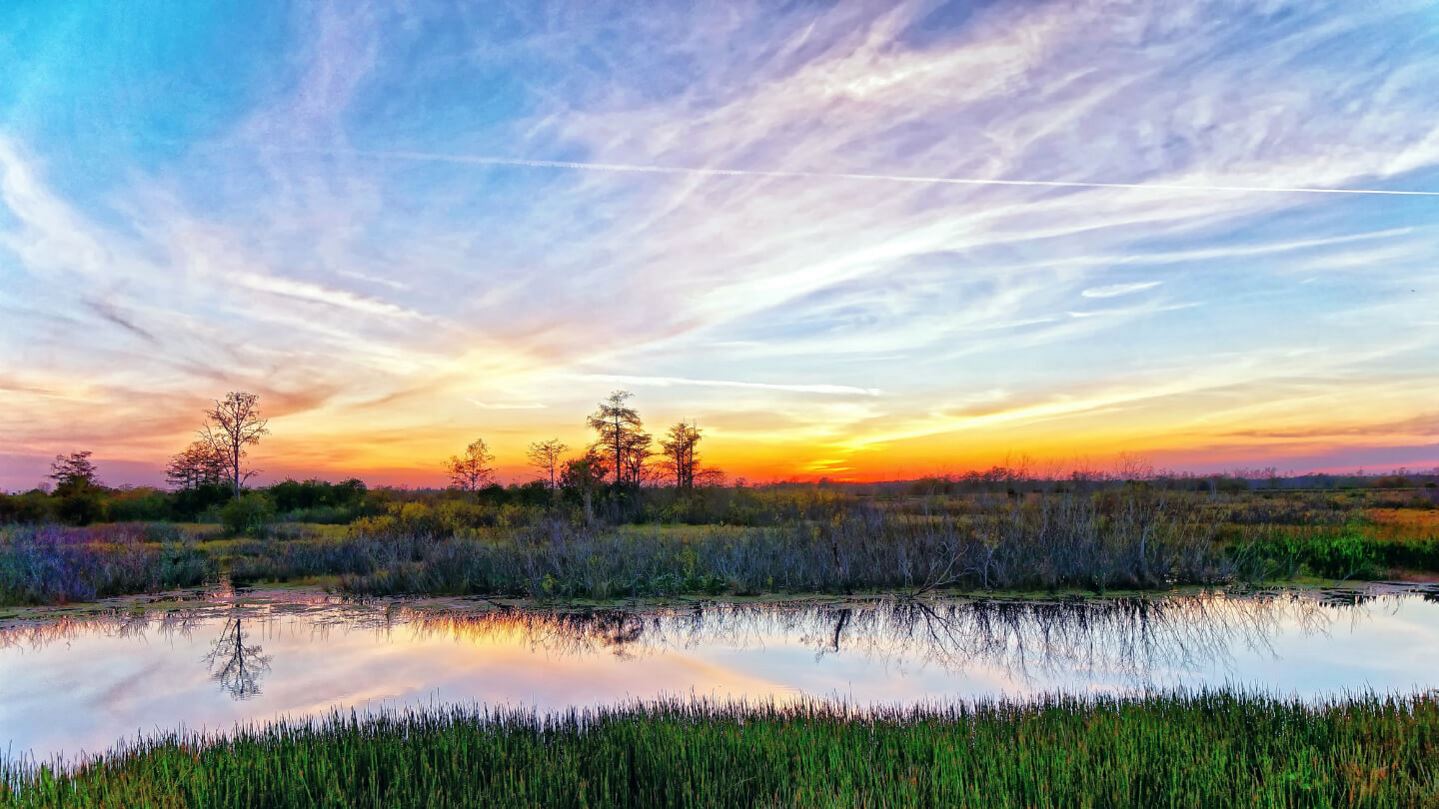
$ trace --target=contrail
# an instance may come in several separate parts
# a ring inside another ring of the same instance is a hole
[[[1439,191],[1306,187],[1286,187],[1231,185],[1186,185],[1180,184],[972,178],[866,173],[763,170],[536,159],[465,155],[412,151],[322,150],[282,150],[392,160],[588,171],[672,175],[793,179],[824,179],[938,185],[1106,189],[1123,189],[1147,191],[1188,192],[1357,195],[1439,197]]]

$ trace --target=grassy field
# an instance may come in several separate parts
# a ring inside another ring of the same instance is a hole
[[[1220,693],[1126,701],[1056,699],[1032,705],[998,704],[887,710],[861,715],[823,704],[749,707],[695,703],[641,705],[546,716],[452,708],[366,719],[343,716],[250,729],[220,740],[167,735],[131,744],[71,769],[10,764],[0,773],[0,805],[23,807],[74,806],[544,806],[548,807],[775,806],[1135,807],[1316,806],[1422,807],[1439,805],[1439,702],[1435,696],[1363,697],[1316,706]]]
[[[773,524],[648,524],[588,525],[556,518],[511,525],[468,524],[448,511],[410,502],[383,519],[362,519],[351,525],[275,523],[255,536],[224,536],[212,525],[170,523],[0,528],[0,606],[62,604],[211,583],[225,579],[237,584],[308,583],[355,595],[476,595],[547,600],[872,592],[1114,591],[1310,580],[1434,579],[1439,573],[1439,511],[1425,502],[1398,508],[1372,492],[1208,495],[1115,489],[1091,494],[1037,494],[1020,498],[952,495],[864,501],[821,499],[776,510]]]

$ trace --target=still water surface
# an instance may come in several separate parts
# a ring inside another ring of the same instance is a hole
[[[368,710],[452,702],[525,705],[545,710],[672,695],[785,701],[817,696],[871,704],[1035,695],[1047,692],[1132,694],[1150,690],[1228,686],[1310,698],[1363,690],[1408,692],[1439,687],[1439,592],[1275,593],[1240,597],[1215,594],[1076,602],[897,600],[806,601],[760,606],[709,604],[661,609],[584,611],[503,609],[477,602],[352,603],[317,595],[215,593],[181,607],[0,623],[0,754],[47,756],[102,750],[124,738],[165,729],[227,730],[236,724],[321,713],[334,708]]]

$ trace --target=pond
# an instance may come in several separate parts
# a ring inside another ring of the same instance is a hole
[[[135,607],[0,622],[0,752],[43,758],[104,750],[123,738],[180,728],[214,731],[245,723],[349,709],[365,711],[452,702],[521,705],[546,710],[667,696],[757,700],[840,699],[857,705],[1026,696],[1049,692],[1135,694],[1158,690],[1230,687],[1311,698],[1364,690],[1409,692],[1439,687],[1439,590],[1381,587],[1363,590],[1275,592],[1238,596],[1216,593],[1077,601],[898,599],[805,600],[763,604],[705,603],[646,609],[523,609],[474,600],[352,602],[317,594],[215,592],[162,608]]]

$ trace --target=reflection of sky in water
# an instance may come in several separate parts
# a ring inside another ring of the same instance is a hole
[[[689,608],[647,613],[482,613],[309,602],[236,605],[218,600],[184,611],[12,625],[0,630],[0,748],[47,754],[105,747],[123,737],[179,727],[220,730],[245,722],[316,713],[335,707],[373,707],[455,702],[511,703],[549,709],[669,695],[786,700],[803,696],[840,697],[860,704],[1035,694],[1047,691],[1130,693],[1148,688],[1230,685],[1307,696],[1362,690],[1405,691],[1439,686],[1439,602],[1431,595],[1385,595],[1356,606],[1339,606],[1316,596],[1214,597],[1062,604],[861,601],[848,604]]]

